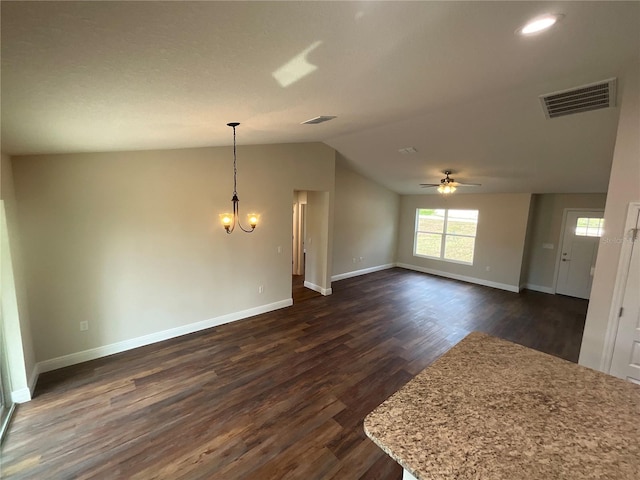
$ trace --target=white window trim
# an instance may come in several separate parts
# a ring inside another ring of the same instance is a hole
[[[414,228],[414,240],[413,255],[417,257],[426,258],[450,263],[466,265],[473,265],[473,261],[469,262],[445,258],[444,256],[445,252],[446,238],[447,236],[454,237],[474,238],[474,261],[475,259],[475,241],[477,238],[477,226],[475,236],[459,234],[450,234],[446,233],[450,210],[466,210],[464,209],[439,209],[445,211],[445,215],[442,233],[438,232],[420,231],[418,230],[419,222],[419,211],[426,208],[417,207],[416,210]],[[417,243],[418,233],[423,233],[441,235],[441,246],[440,250],[441,254],[439,257],[417,253]],[[473,211],[474,209],[465,209]]]

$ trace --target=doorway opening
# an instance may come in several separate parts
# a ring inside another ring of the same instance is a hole
[[[294,191],[293,198],[293,222],[292,245],[293,258],[292,259],[292,275],[300,277],[304,283],[306,253],[305,248],[306,226],[307,191]]]
[[[293,193],[293,211],[292,254],[292,298],[294,303],[298,302],[321,295],[321,294],[305,286],[307,261],[307,256],[305,240],[307,237],[307,212],[308,196],[307,191],[299,191],[295,190]]]

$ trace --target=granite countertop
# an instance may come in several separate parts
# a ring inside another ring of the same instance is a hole
[[[640,479],[640,386],[525,347],[479,333],[472,333],[389,398],[364,419],[365,433],[389,455],[419,480],[482,479],[493,480]]]

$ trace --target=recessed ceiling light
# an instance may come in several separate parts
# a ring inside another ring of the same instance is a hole
[[[527,36],[528,35],[533,35],[539,33],[548,29],[558,22],[564,15],[558,14],[547,14],[536,18],[530,21],[522,27],[517,30],[517,33]]]

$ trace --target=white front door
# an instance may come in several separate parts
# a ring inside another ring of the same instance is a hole
[[[561,248],[561,255],[556,288],[556,293],[579,298],[588,299],[590,295],[599,242],[603,229],[603,211],[599,210],[590,211],[578,210],[568,210],[565,218],[564,233]]]
[[[640,245],[638,239],[638,230],[640,226],[640,206],[635,211],[635,228],[626,234],[623,240],[632,242],[631,249],[631,254],[621,308],[619,314],[618,327],[614,345],[610,374],[640,384]]]

